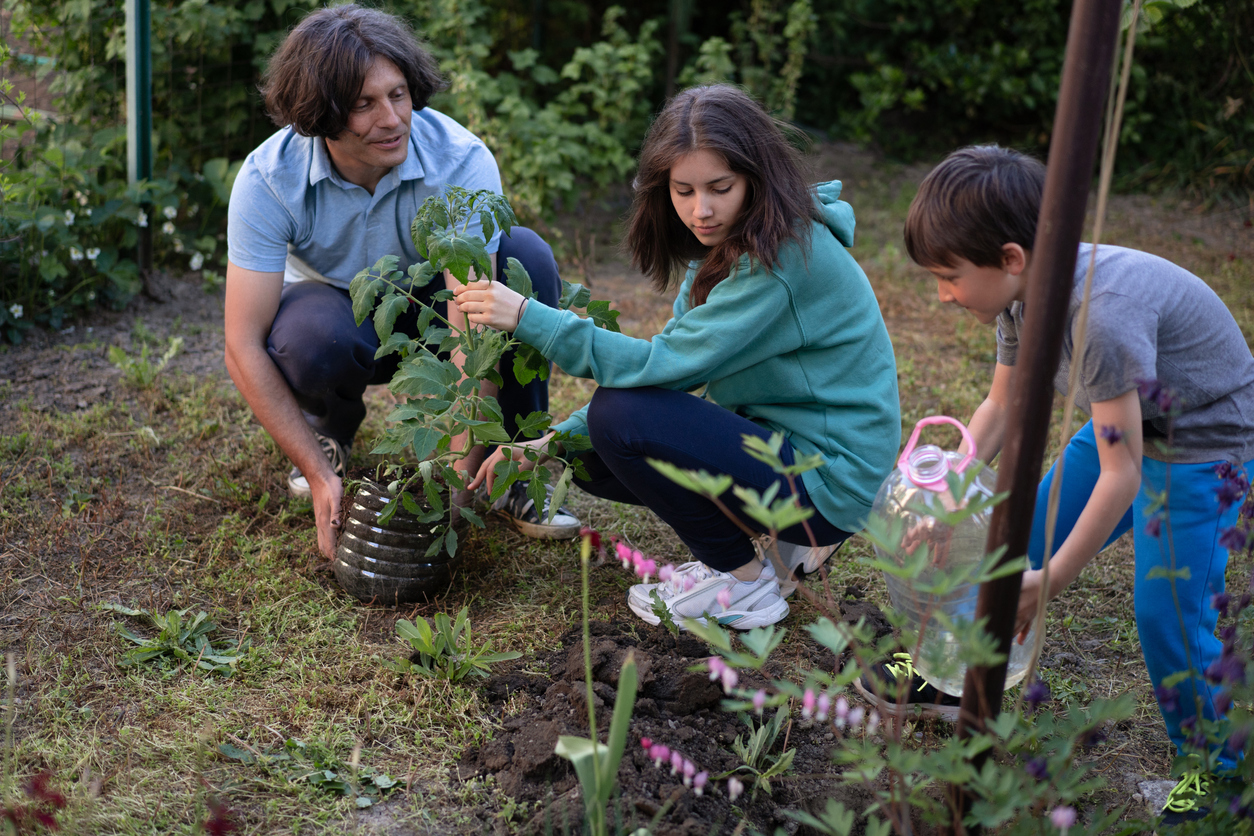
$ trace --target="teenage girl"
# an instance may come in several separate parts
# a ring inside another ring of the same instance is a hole
[[[820,549],[812,549],[800,523],[779,533],[782,544],[798,544],[784,563],[811,571],[863,523],[879,486],[893,465],[901,436],[893,348],[869,282],[846,248],[853,245],[854,219],[851,207],[839,199],[840,182],[807,186],[799,156],[775,121],[742,90],[720,85],[688,89],[671,100],[653,124],[642,149],[626,241],[634,263],[661,293],[679,285],[671,319],[651,341],[610,332],[573,313],[531,304],[502,283],[477,282],[455,289],[458,307],[473,323],[511,332],[569,373],[600,384],[590,403],[553,429],[587,435],[593,448],[581,456],[590,478],[575,483],[594,496],[648,507],[675,530],[697,559],[680,567],[668,582],[632,586],[628,604],[644,620],[656,624],[650,592],[657,591],[676,619],[715,614],[721,623],[744,630],[777,622],[788,614],[786,594],[770,561],[759,560],[752,540],[710,501],[679,487],[649,465],[649,458],[732,476],[736,483],[762,492],[782,478],[743,450],[743,436],[784,433],[782,459],[819,453],[824,463],[796,480],[796,500],[816,512],[807,522]],[[469,488],[494,480],[494,466],[512,452],[503,447],[485,461]],[[762,531],[728,492],[723,499],[750,529]],[[553,433],[525,445],[546,450]],[[716,602],[723,589],[730,590],[730,607]]]

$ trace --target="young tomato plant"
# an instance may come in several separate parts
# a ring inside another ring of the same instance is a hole
[[[516,417],[517,432],[509,434],[498,400],[484,384],[505,385],[500,362],[509,350],[516,349],[510,373],[521,385],[548,375],[548,364],[538,351],[503,332],[472,327],[467,318],[456,324],[435,306],[452,299],[452,291],[441,288],[426,301],[418,292],[446,272],[464,285],[470,281],[472,268],[476,278],[492,278],[492,264],[485,245],[498,227],[506,235],[517,222],[509,203],[502,195],[450,186],[440,195],[427,198],[410,226],[417,252],[426,259],[400,272],[398,256],[387,255],[355,277],[349,288],[358,325],[371,315],[381,344],[376,359],[396,352],[401,359],[389,386],[400,402],[372,453],[393,456],[409,453],[419,462],[416,472],[403,477],[400,464],[385,465],[389,501],[381,520],[385,524],[400,507],[433,525],[436,532],[427,552],[432,555],[443,546],[451,556],[457,552],[457,537],[453,524],[459,516],[482,528],[483,522],[471,508],[454,506],[450,492],[464,490],[468,473],[457,466],[480,445],[507,444],[547,433],[552,419],[544,411]],[[536,467],[521,471],[516,460],[501,467],[490,498],[498,499],[516,480],[530,480],[527,491],[538,507],[543,507],[551,472],[538,461],[541,453],[528,449],[523,452]],[[562,281],[561,309],[581,308],[600,326],[617,332],[616,313],[607,302],[594,302],[583,286]],[[508,286],[527,297],[535,298],[530,277],[518,260],[510,257],[505,272]],[[555,438],[569,453],[587,448],[587,439],[560,432]],[[412,306],[419,308],[412,334],[395,330],[398,317]],[[563,473],[550,506],[557,509],[575,473],[569,466]],[[482,235],[469,229],[472,219],[481,222]]]

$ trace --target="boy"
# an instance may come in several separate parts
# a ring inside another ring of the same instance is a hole
[[[1254,465],[1254,357],[1229,310],[1207,285],[1188,271],[1150,254],[1104,244],[1098,248],[1076,404],[1092,416],[1067,447],[1047,598],[1056,597],[1106,545],[1132,529],[1135,548],[1134,611],[1143,653],[1170,738],[1181,751],[1187,736],[1193,748],[1205,748],[1203,740],[1193,740],[1198,709],[1210,720],[1227,705],[1216,676],[1201,676],[1221,655],[1212,596],[1223,594],[1228,551],[1221,543],[1221,532],[1233,527]],[[1044,183],[1044,165],[1028,156],[995,146],[973,146],[953,153],[925,178],[909,210],[904,239],[911,258],[936,276],[939,300],[967,308],[982,324],[997,326],[997,361],[989,394],[971,418],[969,428],[982,458],[990,462],[1001,449],[1027,290],[1028,271]],[[1035,615],[1042,576],[1046,508],[1054,467],[1039,486],[1028,557],[1033,568],[1024,574],[1016,627],[1026,630]],[[1053,383],[1065,395],[1092,244],[1079,245],[1061,365]],[[1173,567],[1191,573],[1174,581],[1178,607],[1168,578],[1146,578],[1155,567]],[[1166,676],[1192,670],[1194,675],[1172,687],[1161,686]],[[1166,490],[1165,507],[1156,507],[1154,498]]]

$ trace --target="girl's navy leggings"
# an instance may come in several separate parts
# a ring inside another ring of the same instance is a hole
[[[398,366],[399,356],[394,354],[375,360],[379,342],[371,316],[356,326],[348,291],[318,282],[309,281],[286,285],[267,343],[268,353],[284,376],[314,430],[349,445],[366,414],[362,398],[367,385],[388,383]],[[560,294],[560,277],[551,249],[532,229],[514,226],[510,235],[501,235],[496,280],[501,280],[509,257],[517,258],[528,272],[539,301],[556,308]],[[501,359],[504,383],[497,398],[505,418],[505,429],[513,436],[517,432],[515,416],[548,409],[548,382],[537,378],[526,385],[519,385],[512,375],[513,351]],[[395,330],[416,336],[417,306],[413,306],[396,321]],[[437,279],[424,289],[428,301],[445,284]],[[433,303],[440,315],[445,315],[446,302]]]
[[[750,434],[769,439],[770,432],[753,421],[689,393],[652,387],[617,389],[601,387],[594,394],[587,415],[592,450],[580,455],[590,478],[574,480],[585,492],[614,501],[646,506],[672,527],[698,560],[719,571],[729,571],[748,564],[756,555],[750,538],[710,500],[677,485],[650,465],[648,459],[664,460],[681,468],[731,475],[737,484],[761,491],[780,481],[780,497],[795,493],[802,507],[814,508],[800,478],[795,479],[795,490],[768,466],[744,452],[742,435]],[[818,545],[832,545],[843,541],[851,534],[833,525],[817,512],[806,521]],[[763,526],[745,514],[740,501],[730,489],[719,498],[749,528],[763,533]],[[811,540],[800,523],[779,533],[782,541],[808,545]],[[785,464],[794,463],[794,451],[785,439],[780,455]]]

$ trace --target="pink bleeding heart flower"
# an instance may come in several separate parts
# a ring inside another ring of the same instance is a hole
[[[1060,829],[1065,834],[1070,827],[1073,826],[1076,820],[1076,813],[1075,809],[1069,806],[1060,806],[1053,809],[1050,814],[1050,820],[1052,824]]]
[[[696,766],[690,761],[685,759],[682,766],[683,779],[685,786],[691,786],[694,777],[696,773]]]
[[[659,580],[663,582],[669,582],[673,576],[676,567],[672,564],[665,564],[659,568],[658,573]]]
[[[717,593],[716,598],[717,603],[719,604],[723,611],[725,611],[730,607],[731,601],[731,588],[725,587]]]
[[[636,569],[636,573],[643,578],[646,584],[650,576],[656,572],[657,568],[656,562],[651,559],[646,559],[637,564]]]
[[[766,703],[767,699],[767,695],[764,689],[759,689],[754,693],[752,700],[754,708],[756,713],[761,714]]]
[[[707,664],[709,672],[709,677],[711,681],[715,681],[720,677],[727,666],[724,660],[719,656],[713,656],[708,659]]]
[[[684,757],[677,751],[672,751],[670,760],[671,766],[671,775],[675,775],[679,773],[682,768],[685,761]]]
[[[880,723],[880,716],[877,710],[872,710],[868,716],[866,729],[867,735],[874,735]]]
[[[849,711],[849,707],[847,699],[843,695],[837,698],[835,705],[835,723],[838,728],[843,728],[847,722]]]
[[[641,746],[646,750],[648,750],[652,747],[653,743],[651,739],[647,737],[641,737],[640,742]]]
[[[738,682],[738,675],[735,669],[726,666],[721,673],[722,682],[725,693],[730,693],[736,686]]]
[[[695,795],[699,797],[703,795],[704,788],[708,781],[709,776],[708,771],[700,771],[693,778],[693,787]]]
[[[826,691],[818,695],[815,718],[820,723],[826,722],[832,701]]]
[[[861,723],[865,714],[865,710],[859,706],[851,709],[848,714],[848,723],[851,729],[856,729]]]
[[[684,593],[691,591],[696,586],[696,580],[690,575],[684,575],[682,584]]]
[[[813,690],[807,688],[803,694],[802,705],[802,715],[803,719],[808,720],[813,716],[817,700]]]
[[[618,540],[615,544],[616,555],[625,569],[630,567],[631,563],[632,551],[624,542]]]
[[[631,554],[631,560],[634,565],[639,566],[645,559],[642,553],[637,550],[633,550]]]
[[[659,766],[670,757],[670,751],[668,747],[662,744],[654,744],[649,751],[649,756],[654,761],[655,766]]]
[[[744,784],[734,776],[728,779],[727,786],[729,801],[734,803],[744,791]]]

